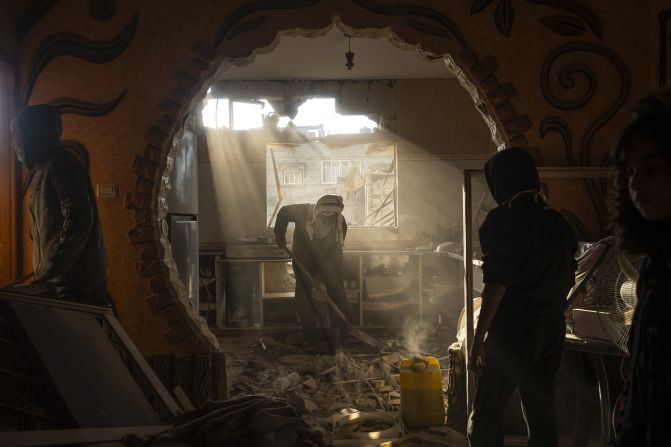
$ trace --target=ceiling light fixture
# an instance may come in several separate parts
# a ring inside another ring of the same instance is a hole
[[[351,36],[348,35],[348,52],[345,53],[347,63],[345,64],[348,70],[351,70],[354,65],[353,58],[354,60],[354,54],[351,50]]]

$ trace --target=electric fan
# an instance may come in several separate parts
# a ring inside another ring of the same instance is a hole
[[[572,308],[575,321],[574,332],[578,335],[584,335],[609,340],[627,353],[629,332],[637,300],[636,293],[636,283],[642,257],[632,257],[619,250],[614,246],[612,238],[607,238],[591,246],[578,260],[579,264],[576,276],[576,285],[569,295],[569,304]]]

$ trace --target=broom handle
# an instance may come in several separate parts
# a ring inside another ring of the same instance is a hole
[[[321,289],[316,288],[317,292],[326,299],[336,313],[347,325],[351,327],[352,325],[348,318],[344,314],[341,310],[332,300],[327,294],[320,290]],[[290,256],[293,261],[302,271],[307,277],[310,281],[314,283],[314,280],[312,276],[301,262],[298,261],[291,250],[285,246],[280,247]]]

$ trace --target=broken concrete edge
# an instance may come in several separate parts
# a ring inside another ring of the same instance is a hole
[[[171,346],[187,348],[196,352],[221,352],[219,342],[187,297],[186,290],[179,278],[165,231],[166,182],[169,178],[167,158],[174,155],[173,139],[181,130],[183,118],[193,108],[195,89],[207,79],[211,61],[216,57],[216,51],[205,42],[198,42],[191,49],[193,58],[184,66],[178,68],[173,77],[176,85],[158,104],[157,109],[161,114],[157,122],[148,128],[143,137],[146,146],[142,155],[135,158],[131,170],[136,179],[134,191],[126,194],[126,208],[133,211],[133,216],[136,226],[129,231],[128,237],[138,250],[138,260],[135,266],[141,278],[149,279],[152,293],[145,298],[152,312],[161,315],[170,327],[162,334]]]
[[[167,159],[171,156],[170,151],[165,151],[170,135],[177,135],[181,121],[176,118],[183,114],[186,90],[178,86],[175,91],[179,90],[180,96],[177,101],[163,98],[157,109],[164,112],[156,124],[149,127],[144,136],[146,145],[143,155],[135,157],[131,170],[136,179],[134,191],[126,194],[126,208],[133,211],[133,215],[136,226],[130,230],[128,236],[130,241],[138,250],[138,260],[135,266],[140,278],[150,278],[152,294],[145,298],[152,311],[162,316],[170,327],[163,334],[169,345],[186,349],[196,352],[219,352],[220,347],[217,339],[187,297],[186,290],[178,276],[165,230],[166,182],[169,178]],[[207,67],[204,62],[195,62],[191,65],[201,70]],[[171,144],[172,156],[174,156],[174,144]],[[179,84],[180,75],[178,71],[176,78]]]
[[[153,215],[160,214],[165,205],[164,182],[167,156],[164,151],[172,138],[180,132],[183,119],[205,95],[205,82],[230,65],[230,58],[206,42],[199,41],[190,48],[192,59],[175,71],[173,78],[176,85],[161,101],[156,108],[162,113],[158,121],[147,130],[144,136],[147,146],[142,157],[134,159],[133,173],[138,179],[133,193],[126,194],[126,207],[135,211],[134,215],[138,228],[147,222],[146,213],[137,212],[152,208],[154,198],[158,199],[158,211]],[[528,146],[525,134],[528,124],[526,115],[519,121],[510,101],[518,92],[510,83],[502,86],[495,77],[499,65],[493,56],[488,56],[480,60],[472,50],[463,50],[456,60],[447,54],[444,62],[471,96],[491,132],[492,140],[499,149],[514,142],[509,140],[497,110],[501,109],[507,123],[513,122],[516,135],[512,135],[515,144],[524,147]],[[174,294],[185,319],[198,338],[212,349],[219,350],[219,343],[197,311],[193,311],[185,298],[183,287],[174,274],[176,270],[172,256],[166,248],[169,244],[158,227],[158,249],[168,271],[163,273],[164,281],[172,286],[170,293]],[[155,264],[149,264],[151,259],[142,258],[136,267],[147,276],[156,276]],[[164,217],[157,216],[154,225],[159,226]],[[497,98],[497,106],[493,106],[491,96]],[[155,189],[153,194],[147,194],[152,185]],[[172,331],[169,336],[174,341]]]
[[[126,194],[126,208],[133,211],[136,226],[129,230],[128,235],[131,244],[136,246],[139,260],[135,264],[136,270],[141,278],[151,278],[154,284],[162,278],[164,283],[173,284],[172,288],[166,286],[146,298],[151,310],[164,318],[170,327],[163,335],[170,345],[184,347],[188,345],[190,350],[201,352],[215,352],[221,350],[218,341],[192,304],[188,299],[186,291],[178,276],[165,229],[165,202],[167,182],[170,173],[160,172],[160,164],[170,165],[166,162],[170,154],[159,163],[137,156],[133,164],[133,173],[137,179],[134,192]],[[161,178],[161,187],[151,194],[148,188],[154,185],[157,177]],[[153,152],[162,151],[149,143],[147,147]],[[156,127],[152,127],[147,133],[156,135]],[[162,219],[157,215],[159,210],[163,210]],[[158,197],[158,203],[154,202],[154,197]],[[168,134],[161,133],[161,137]]]
[[[174,313],[171,313],[174,324],[164,335],[169,342],[176,343],[181,343],[187,336],[181,337],[187,327],[208,350],[220,351],[219,341],[211,331],[205,320],[200,316],[199,311],[189,298],[187,290],[181,280],[172,253],[171,246],[168,236],[168,226],[166,220],[168,212],[166,199],[170,188],[170,179],[172,167],[172,163],[166,163],[162,176],[156,202],[155,201],[159,241],[159,252],[161,252],[162,270],[172,286],[168,288],[169,293],[173,296],[178,309],[183,317],[181,321],[174,321]],[[176,135],[165,159],[174,158],[178,147],[178,135]]]
[[[490,55],[480,60],[472,50],[464,50],[458,54],[456,59],[448,55],[445,60],[447,67],[455,76],[463,87],[471,96],[477,109],[481,114],[491,133],[492,140],[499,150],[507,146],[514,145],[527,148],[528,144],[525,133],[533,126],[527,114],[519,116],[511,102],[518,94],[517,89],[509,81],[502,85],[496,77],[498,66],[496,59]]]

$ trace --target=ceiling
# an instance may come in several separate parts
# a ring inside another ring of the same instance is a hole
[[[435,59],[430,62],[413,47],[405,50],[393,45],[387,37],[375,38],[351,37],[351,50],[354,54],[354,65],[351,71],[347,70],[345,54],[348,50],[348,38],[334,25],[326,34],[312,38],[306,37],[283,36],[275,48],[270,53],[257,55],[249,65],[230,67],[221,75],[221,79],[234,80],[321,80],[344,79],[402,79],[443,78],[452,76],[441,59]]]

